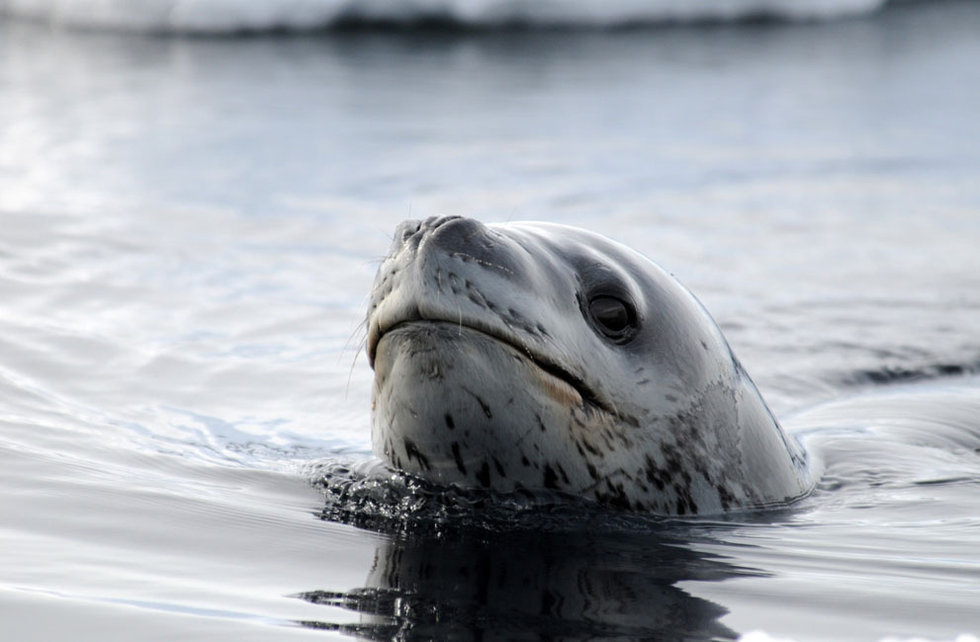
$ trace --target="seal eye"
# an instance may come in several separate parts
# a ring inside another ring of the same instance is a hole
[[[613,296],[601,295],[590,299],[588,308],[589,313],[597,329],[610,339],[617,340],[627,339],[636,325],[636,317],[635,310],[627,302]]]

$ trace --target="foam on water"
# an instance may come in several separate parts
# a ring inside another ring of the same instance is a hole
[[[226,33],[245,31],[322,29],[344,23],[389,23],[409,25],[433,20],[471,27],[494,27],[504,25],[602,27],[669,22],[726,21],[763,17],[791,20],[815,20],[870,13],[882,7],[888,0],[702,0],[698,2],[679,0],[595,0],[515,2],[511,0],[407,0],[396,2],[382,0],[182,0],[0,0],[0,12],[59,25],[155,32]]]

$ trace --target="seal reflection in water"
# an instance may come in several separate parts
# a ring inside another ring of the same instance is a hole
[[[348,621],[341,624],[324,619],[302,621],[302,626],[343,631],[372,640],[735,640],[739,635],[720,621],[727,611],[723,606],[693,595],[678,585],[686,581],[702,582],[764,576],[762,571],[741,565],[735,566],[719,556],[698,552],[683,540],[674,540],[668,533],[634,532],[586,532],[506,531],[487,534],[463,530],[446,537],[416,536],[381,540],[365,586],[340,593],[333,590],[310,590],[294,596],[312,603],[332,607],[324,616]],[[338,607],[361,613],[358,623],[338,617]]]
[[[730,510],[783,505],[804,495],[813,487],[806,454],[797,442],[782,431],[710,316],[692,294],[657,265],[623,245],[584,230],[548,223],[485,224],[459,216],[405,222],[397,228],[392,248],[380,268],[371,294],[367,350],[374,372],[372,439],[374,451],[390,466],[436,483],[501,491],[553,489],[611,506],[666,515],[714,514]]]

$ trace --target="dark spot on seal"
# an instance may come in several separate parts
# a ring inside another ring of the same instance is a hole
[[[567,485],[571,483],[568,476],[561,464],[556,464],[558,468],[558,471],[563,481]]]
[[[543,480],[544,486],[549,489],[558,490],[557,480],[557,476],[550,464],[546,464],[544,469]]]
[[[490,471],[488,462],[485,459],[479,471],[475,475],[477,480],[484,488],[488,488],[490,485]]]
[[[595,456],[602,456],[603,452],[591,444],[586,440],[580,442],[583,448],[591,454]]]
[[[485,400],[475,393],[465,388],[462,389],[472,396],[477,402],[480,406],[483,412],[488,419],[492,419],[493,415],[490,407]]]
[[[506,472],[504,468],[500,462],[496,457],[493,457],[493,460],[495,468],[500,477],[505,478],[507,477]]]
[[[459,277],[455,273],[449,272],[447,275],[451,291],[455,294],[458,294],[460,289],[459,284]]]
[[[623,509],[631,509],[631,504],[622,484],[616,484],[606,479],[606,485],[609,492],[604,492],[596,491],[596,498],[601,502],[607,503],[612,506]]]
[[[450,413],[446,413],[444,417],[446,425],[450,430],[455,430],[455,423]]]
[[[526,467],[530,467],[531,463],[526,456],[522,454],[521,460],[522,464]]]
[[[431,467],[428,459],[417,447],[414,442],[406,438],[404,441],[405,452],[409,460],[415,459],[423,469],[427,471],[431,469]]]
[[[719,499],[723,510],[729,510],[732,504],[734,497],[730,490],[723,484],[717,484],[716,489],[719,495]]]
[[[593,464],[589,462],[586,465],[588,471],[593,480],[598,481],[599,477],[598,472],[596,468]]]
[[[453,442],[451,448],[454,459],[457,467],[461,474],[466,475],[467,471],[464,463],[461,456],[458,442]]]
[[[669,480],[669,476],[666,476],[663,471],[660,470],[649,454],[645,455],[645,474],[647,481],[653,484],[661,491],[666,487],[666,484]]]

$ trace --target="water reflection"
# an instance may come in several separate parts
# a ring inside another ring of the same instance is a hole
[[[639,638],[700,640],[737,638],[737,633],[719,621],[728,611],[718,604],[690,594],[678,585],[687,580],[718,581],[740,576],[762,576],[760,571],[739,567],[719,557],[698,552],[675,534],[645,533],[546,532],[524,531],[496,533],[480,530],[392,538],[379,546],[364,587],[344,592],[311,590],[295,596],[312,603],[347,609],[361,614],[359,624],[338,624],[322,621],[301,622],[304,626],[334,630],[369,639],[530,639]]]

